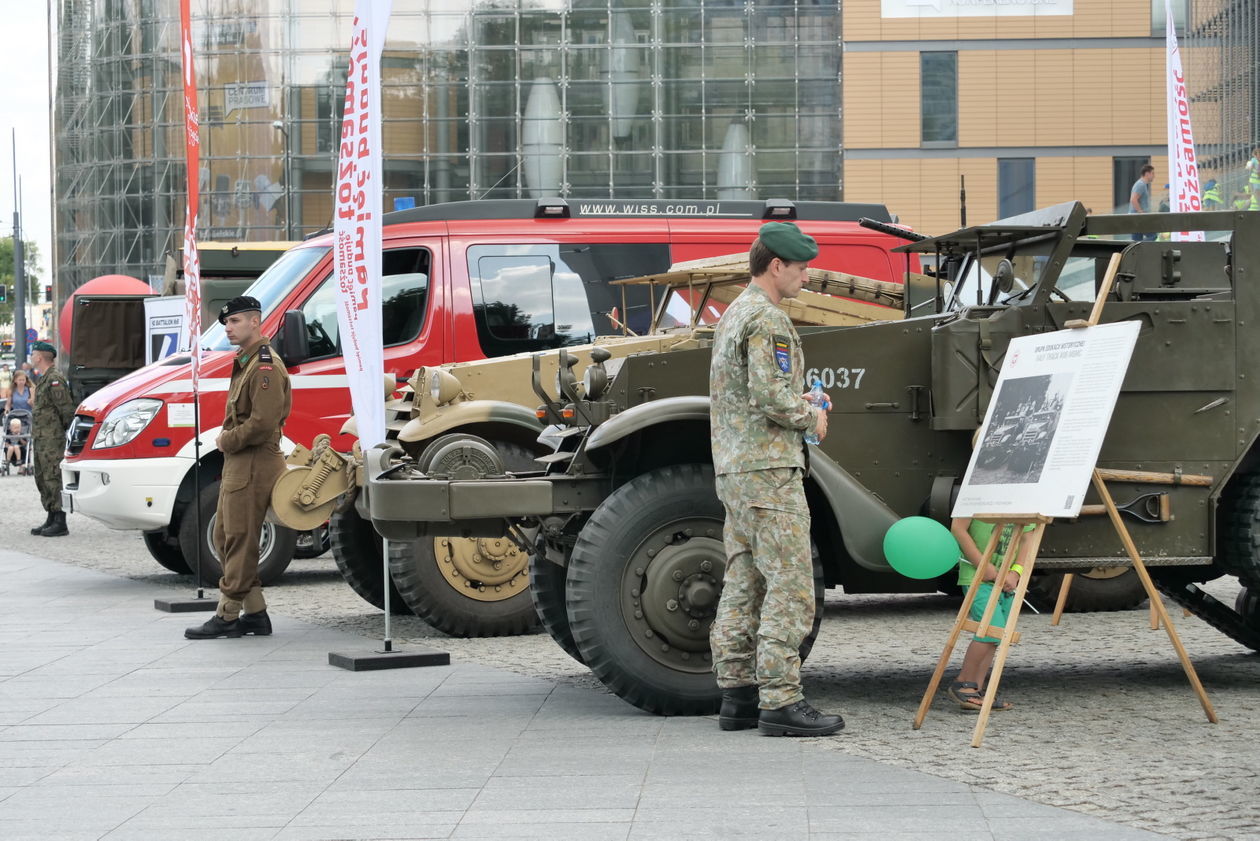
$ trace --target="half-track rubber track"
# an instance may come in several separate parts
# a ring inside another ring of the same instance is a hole
[[[1260,651],[1260,631],[1248,625],[1240,614],[1194,584],[1173,584],[1156,581],[1156,585],[1160,592],[1225,635],[1254,651]]]

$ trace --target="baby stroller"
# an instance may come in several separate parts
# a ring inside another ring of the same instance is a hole
[[[32,417],[30,411],[17,409],[7,412],[0,423],[3,447],[2,452],[3,459],[0,463],[0,476],[10,475],[16,468],[17,475],[33,475],[33,452],[31,431],[32,425]]]

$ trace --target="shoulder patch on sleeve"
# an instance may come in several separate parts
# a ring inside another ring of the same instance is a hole
[[[787,336],[777,335],[772,335],[772,345],[775,361],[779,369],[784,373],[791,373],[792,363],[791,348],[791,344]]]

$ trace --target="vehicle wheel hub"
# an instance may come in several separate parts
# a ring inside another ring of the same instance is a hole
[[[263,523],[260,533],[258,556],[260,560],[266,558],[271,550],[271,546],[275,535],[274,526],[270,523]],[[217,518],[217,513],[211,515],[209,519],[205,524],[206,533],[208,537],[206,543],[213,560],[221,565],[222,561],[213,537]]]
[[[635,643],[653,659],[676,670],[699,673],[711,670],[709,635],[721,590],[725,559],[720,523],[709,520],[689,520],[662,528],[641,544],[627,564],[622,583],[622,611]]]
[[[446,582],[464,596],[481,601],[498,601],[509,598],[528,589],[528,556],[507,538],[480,538],[472,539],[445,537],[435,539],[434,550]]]

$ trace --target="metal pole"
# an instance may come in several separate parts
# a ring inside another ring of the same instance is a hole
[[[384,628],[383,649],[385,653],[392,653],[391,622],[391,609],[390,598],[391,582],[389,566],[389,539],[382,537],[383,570],[383,585]]]
[[[14,210],[13,233],[14,263],[14,298],[13,307],[14,329],[14,358],[15,368],[19,368],[27,360],[26,327],[26,292],[27,283],[24,263],[25,259],[21,227],[18,180],[16,160],[16,129],[12,133],[12,154],[14,189]]]
[[[193,394],[194,400],[194,501],[197,535],[194,568],[196,587],[196,599],[205,599],[203,583],[201,577],[202,543],[204,534],[201,513],[201,500],[200,461],[201,449],[200,432],[199,389],[195,389]],[[198,354],[200,346],[194,345],[193,352]],[[199,344],[199,337],[194,337],[193,341]]]

